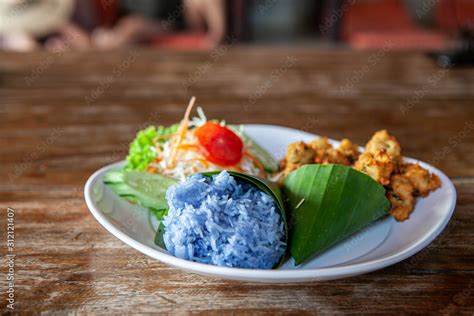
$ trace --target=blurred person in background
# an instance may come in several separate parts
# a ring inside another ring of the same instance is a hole
[[[48,49],[112,49],[135,44],[147,44],[152,43],[161,36],[172,35],[184,30],[188,32],[202,34],[200,43],[201,47],[210,48],[220,43],[224,36],[226,29],[224,0],[75,0],[0,0],[0,49],[19,51],[28,51],[44,47]]]
[[[193,32],[197,32],[206,33],[205,42],[207,46],[212,47],[221,42],[225,32],[225,25],[224,4],[223,0],[168,0],[164,1],[148,0],[118,0],[119,8],[119,18],[116,24],[110,28],[101,27],[94,31],[92,35],[92,41],[96,47],[100,48],[109,49],[142,42],[147,42],[160,35],[172,32],[180,31],[187,29]]]
[[[149,41],[158,35],[168,33],[174,31],[181,31],[186,28],[194,32],[199,32],[206,33],[205,41],[207,46],[212,47],[220,43],[224,36],[225,30],[225,24],[224,5],[223,0],[187,0],[183,1],[177,0],[158,1],[154,0],[120,0],[120,18],[113,28],[99,28],[92,33],[92,41],[96,47],[107,49],[120,47],[126,45]]]
[[[77,26],[70,22],[71,17],[74,9],[74,4],[73,0],[2,0],[0,3],[0,48],[7,50],[20,51],[28,51],[36,49],[42,46],[57,45],[49,41],[52,38],[48,35],[55,33],[57,37],[67,37],[75,40],[70,44],[77,48],[84,48],[88,46],[89,42],[86,34]]]

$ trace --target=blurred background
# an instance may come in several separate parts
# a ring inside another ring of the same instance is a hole
[[[474,23],[474,1],[470,0],[250,0],[0,0],[0,49],[21,52],[36,50],[65,50],[114,49],[134,45],[181,50],[207,50],[226,42],[239,43],[247,45],[333,45],[344,46],[357,50],[383,48],[387,43],[391,43],[391,49],[442,52],[441,62],[448,63],[453,60],[460,64],[471,63]]]

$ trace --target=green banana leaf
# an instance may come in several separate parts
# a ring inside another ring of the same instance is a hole
[[[155,236],[154,240],[155,244],[164,249],[166,249],[166,247],[163,236],[165,231],[165,227],[162,221],[160,223],[155,234]]]
[[[284,184],[284,192],[288,200],[291,212],[290,231],[290,252],[297,266],[311,257],[319,254],[333,245],[387,214],[390,208],[390,204],[385,195],[384,187],[365,174],[348,167],[340,165],[318,165],[314,164],[304,166],[290,173],[286,178]]]
[[[150,173],[144,171],[130,170],[125,170],[113,170],[106,173],[103,180],[106,185],[116,194],[130,202],[148,208],[158,220],[161,220],[168,208],[168,205],[166,199],[166,190],[172,185],[177,183],[177,181],[168,177],[162,175]]]

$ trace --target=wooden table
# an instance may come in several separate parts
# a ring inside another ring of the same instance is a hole
[[[7,207],[14,209],[15,241],[15,312],[184,312],[193,311],[220,312],[369,313],[384,314],[441,312],[456,314],[474,314],[474,69],[439,70],[425,55],[411,53],[392,53],[389,49],[366,53],[308,48],[248,48],[227,46],[210,53],[185,53],[139,50],[115,52],[66,53],[0,54],[0,160],[1,180],[0,187],[2,258],[5,253]],[[400,139],[405,155],[433,163],[451,177],[457,188],[458,202],[454,217],[443,234],[424,250],[408,260],[382,270],[356,277],[319,283],[274,285],[242,283],[209,278],[183,272],[160,263],[130,248],[108,233],[90,214],[85,204],[82,191],[85,181],[96,169],[123,158],[129,143],[138,129],[152,123],[169,124],[179,120],[191,95],[196,96],[210,118],[225,118],[228,122],[277,124],[301,129],[338,139],[347,136],[362,144],[378,129],[387,128]],[[7,261],[2,259],[2,310],[5,312]]]

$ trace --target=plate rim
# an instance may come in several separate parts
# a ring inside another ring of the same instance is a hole
[[[417,162],[421,165],[435,171],[441,178],[443,185],[447,185],[452,194],[450,200],[450,205],[445,217],[437,225],[432,227],[422,238],[401,251],[376,259],[365,262],[345,265],[343,266],[294,270],[281,270],[247,269],[215,266],[181,259],[171,255],[152,248],[137,241],[123,232],[110,222],[102,212],[96,208],[91,192],[100,175],[109,170],[123,164],[124,160],[107,165],[95,171],[86,181],[84,189],[84,197],[89,210],[95,218],[107,231],[132,248],[162,262],[178,268],[200,274],[217,276],[221,278],[247,280],[257,282],[281,282],[287,280],[294,282],[342,278],[370,272],[381,269],[402,261],[420,251],[427,246],[442,232],[449,222],[455,210],[457,198],[457,193],[454,185],[447,175],[434,166],[416,159],[403,157],[412,162]],[[263,124],[243,124],[244,127],[271,128],[284,129],[290,132],[306,133],[309,136],[320,137],[322,136],[283,126]]]

